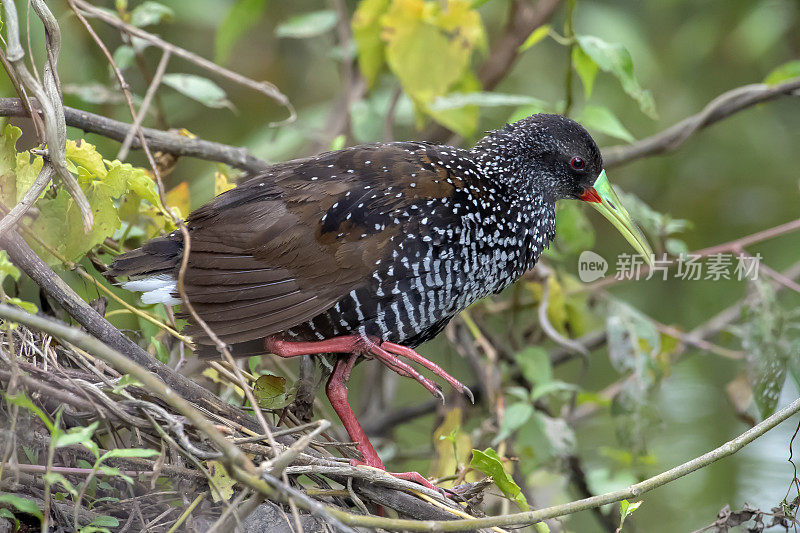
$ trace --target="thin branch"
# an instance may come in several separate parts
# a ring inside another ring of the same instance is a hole
[[[259,172],[270,166],[268,162],[258,159],[243,148],[231,146],[150,128],[142,127],[141,130],[151,150],[224,163],[236,168],[253,172]],[[66,125],[78,128],[86,132],[98,134],[122,143],[133,127],[131,124],[115,120],[89,112],[64,106]],[[25,117],[30,116],[19,98],[0,98],[0,116],[8,116]],[[142,149],[139,138],[134,137],[131,142],[131,149]],[[40,115],[41,108],[36,100],[31,100]]]
[[[643,157],[664,153],[674,150],[686,141],[694,133],[756,104],[773,100],[786,96],[797,96],[800,89],[800,76],[778,85],[755,84],[747,85],[730,90],[713,99],[701,112],[686,118],[661,132],[630,144],[609,147],[602,149],[604,164],[606,168],[622,165]]]
[[[144,97],[137,116],[136,116],[132,125],[122,143],[117,155],[117,159],[123,161],[126,159],[135,133],[141,128],[141,124],[154,97],[166,71],[170,56],[170,52],[166,49],[163,53],[152,81],[149,86]]]
[[[104,22],[132,36],[142,39],[159,48],[220,76],[261,93],[274,100],[288,109],[290,116],[282,122],[270,124],[274,126],[292,122],[296,119],[296,113],[287,96],[282,93],[275,85],[266,81],[256,81],[218,65],[192,52],[168,42],[153,34],[125,22],[113,15],[94,6],[83,0],[73,0],[74,5],[87,14]]]

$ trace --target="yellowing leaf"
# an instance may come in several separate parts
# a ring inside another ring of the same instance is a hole
[[[211,475],[211,479],[209,485],[211,489],[213,502],[229,501],[233,494],[233,488],[236,482],[226,470],[221,462],[217,461],[207,461],[206,465]]]
[[[288,395],[286,387],[286,379],[280,376],[266,374],[259,377],[256,381],[253,388],[253,393],[260,407],[264,409],[278,409],[284,407],[288,404]]]
[[[361,0],[352,18],[352,27],[353,35],[357,48],[359,66],[368,86],[372,86],[385,62],[384,43],[381,39],[381,26],[378,19],[388,10],[391,0]]]
[[[97,151],[95,146],[83,140],[74,141],[72,140],[67,140],[66,149],[67,160],[77,166],[83,167],[91,173],[93,177],[100,178],[105,178],[107,171],[102,157]]]
[[[190,202],[189,187],[188,183],[184,181],[166,193],[165,201],[170,208],[177,208],[181,216],[186,216],[190,211]]]
[[[379,19],[383,27],[382,38],[386,43],[386,60],[390,68],[399,79],[406,93],[427,113],[426,106],[437,97],[447,94],[458,83],[469,79],[468,70],[472,54],[476,49],[485,45],[485,32],[479,15],[467,0],[449,0],[443,8],[439,2],[419,0],[394,0],[386,14]],[[462,122],[455,121],[460,133],[474,127],[472,119],[468,124],[463,124],[463,117],[458,116]],[[458,88],[463,92],[478,90],[475,86]],[[437,121],[442,121],[442,115],[432,114]],[[455,115],[464,115],[463,109]]]
[[[215,172],[214,177],[214,196],[218,195],[228,190],[232,189],[236,187],[236,183],[230,183],[226,175],[220,172]]]

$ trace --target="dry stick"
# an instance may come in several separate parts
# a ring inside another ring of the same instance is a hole
[[[131,35],[142,39],[159,48],[193,63],[204,69],[226,78],[234,82],[252,89],[265,95],[278,102],[289,110],[290,116],[282,122],[269,124],[272,126],[284,124],[294,121],[296,117],[296,113],[287,96],[280,92],[276,86],[266,81],[257,82],[238,73],[220,66],[200,56],[168,42],[153,34],[131,25],[83,0],[68,0],[73,8],[78,7],[88,14],[106,23]]]
[[[52,15],[44,4],[39,0],[33,3],[45,27],[48,51],[48,66],[45,73],[44,88],[30,72],[24,62],[24,51],[20,43],[17,11],[13,0],[3,0],[6,16],[5,20],[7,40],[7,59],[24,85],[39,101],[43,117],[45,138],[51,163],[76,203],[80,210],[85,231],[89,231],[93,224],[93,214],[88,201],[76,179],[66,168],[66,128],[63,117],[64,114],[60,96],[60,89],[56,80],[56,65],[53,61],[60,49],[60,33]],[[44,188],[38,182],[36,187]]]
[[[142,132],[149,146],[152,150],[227,164],[233,167],[253,172],[258,172],[270,166],[268,162],[255,157],[244,148],[231,146],[150,128],[142,127]],[[98,134],[123,143],[133,125],[89,112],[64,106],[66,125],[78,128],[86,132]],[[9,116],[26,117],[30,115],[19,98],[0,98],[0,116]],[[38,119],[42,111],[37,100],[31,99],[36,115]],[[132,137],[131,149],[141,149],[141,143],[137,137]]]
[[[170,58],[170,52],[166,49],[163,53],[152,81],[149,85],[142,103],[131,127],[122,143],[117,155],[118,160],[123,161],[127,158],[134,135],[141,128],[141,124],[154,97],[164,75]]]
[[[800,76],[778,85],[754,84],[742,86],[723,93],[707,104],[703,110],[654,135],[627,145],[608,147],[602,150],[605,167],[609,168],[630,162],[637,159],[674,150],[688,139],[692,134],[755,104],[772,100],[785,96],[797,96],[800,89]]]

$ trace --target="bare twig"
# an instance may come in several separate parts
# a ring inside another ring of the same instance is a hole
[[[749,107],[764,102],[787,96],[797,96],[800,89],[800,76],[778,85],[755,84],[747,85],[730,90],[715,98],[700,112],[681,121],[661,132],[628,145],[620,145],[602,149],[604,164],[606,168],[622,165],[643,157],[664,153],[674,150],[682,144],[694,133]]]
[[[152,150],[224,163],[236,168],[256,172],[263,170],[269,166],[268,162],[256,158],[244,148],[231,146],[150,128],[142,127],[142,132],[147,142]],[[98,134],[122,143],[133,128],[131,124],[115,120],[100,115],[64,106],[66,125],[79,128],[86,132]],[[17,98],[0,98],[0,116],[16,116],[23,117],[29,115],[21,100]],[[142,145],[137,137],[132,137],[131,149],[141,149]],[[32,100],[38,116],[42,111],[36,100]]]
[[[141,124],[154,97],[164,75],[170,58],[170,52],[166,49],[162,54],[153,79],[148,88],[144,97],[137,116],[135,118],[133,123],[121,145],[117,155],[117,159],[122,161],[126,159],[135,133],[141,128]]]

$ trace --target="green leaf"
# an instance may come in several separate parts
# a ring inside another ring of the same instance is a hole
[[[361,0],[353,15],[352,22],[353,35],[357,48],[359,67],[369,87],[373,85],[385,62],[384,43],[381,37],[382,28],[379,21],[390,5],[390,0]]]
[[[123,71],[130,67],[133,63],[135,58],[135,52],[132,46],[126,45],[122,45],[117,47],[113,54],[113,58],[119,69]]]
[[[264,374],[257,379],[253,387],[253,393],[259,406],[264,409],[278,409],[284,407],[288,404],[288,393],[286,387],[286,379],[280,376],[268,374]]]
[[[226,63],[236,43],[253,27],[259,22],[266,6],[267,0],[238,0],[231,7],[217,29],[215,44],[215,63]]]
[[[518,402],[510,405],[505,412],[498,432],[496,436],[492,441],[492,445],[496,445],[511,436],[515,431],[528,422],[534,411],[533,405],[527,402]]]
[[[42,158],[38,156],[32,158],[28,151],[17,153],[16,148],[16,143],[22,133],[20,129],[8,123],[0,139],[0,201],[9,209],[22,199],[39,174],[43,164]]]
[[[641,501],[631,503],[626,500],[622,500],[620,503],[620,524],[617,533],[621,533],[623,528],[624,523],[627,517],[639,508],[643,502]]]
[[[137,6],[131,13],[131,18],[130,23],[135,26],[141,27],[158,24],[162,22],[171,22],[174,18],[174,13],[172,9],[160,3],[148,0]]]
[[[59,435],[57,439],[53,439],[53,446],[56,448],[69,446],[75,444],[82,444],[92,439],[94,432],[100,423],[96,421],[85,427],[80,426],[71,428],[66,432]]]
[[[597,37],[588,35],[579,35],[577,41],[579,46],[597,65],[600,69],[617,77],[624,91],[636,101],[643,113],[652,118],[657,118],[654,101],[651,93],[640,86],[633,73],[633,62],[630,54],[624,46],[618,43],[609,43]]]
[[[122,472],[119,468],[102,465],[97,466],[97,470],[101,472],[105,475],[114,477],[118,477],[124,480],[127,484],[133,485],[134,481],[132,477],[122,473]]]
[[[81,139],[77,141],[71,140],[67,140],[66,149],[66,155],[68,162],[78,167],[82,167],[87,170],[93,179],[101,179],[106,177],[107,171],[102,156],[98,152],[95,146]],[[75,169],[71,171],[77,172]]]
[[[49,418],[39,407],[35,405],[25,393],[21,391],[17,391],[14,395],[5,395],[6,400],[13,404],[28,410],[40,418],[52,435],[55,431],[55,427],[53,423]]]
[[[430,104],[429,109],[435,111],[441,111],[461,108],[467,106],[492,107],[509,106],[520,106],[520,105],[544,107],[546,105],[542,100],[529,96],[479,91],[468,93],[451,93],[445,96],[438,97]]]
[[[632,142],[636,140],[631,133],[625,128],[619,120],[608,108],[602,106],[586,105],[582,111],[579,120],[583,125],[589,129],[593,129],[622,140],[626,142]]]
[[[9,259],[5,250],[0,250],[0,284],[1,286],[6,277],[10,277],[15,280],[19,280],[21,272],[13,265]]]
[[[345,146],[347,138],[345,134],[340,134],[335,137],[331,142],[329,150],[334,151],[341,150]]]
[[[164,210],[158,192],[156,182],[151,178],[149,173],[144,168],[134,167],[128,163],[122,163],[117,160],[112,161],[106,161],[109,169],[107,179],[112,180],[119,180],[127,184],[128,188],[139,196],[160,210]]]
[[[10,510],[0,506],[0,518],[4,518],[13,521],[14,525],[13,531],[18,531],[20,526],[20,521],[16,517]]]
[[[793,60],[778,66],[769,73],[764,80],[764,83],[771,85],[777,85],[793,78],[800,77],[800,60]]]
[[[94,518],[86,527],[119,527],[119,521],[117,518],[110,516],[102,515]]]
[[[530,48],[547,37],[551,28],[550,25],[543,25],[533,31],[526,39],[523,44],[519,46],[518,51],[522,52]]]
[[[584,89],[585,99],[588,100],[591,94],[598,69],[599,68],[596,62],[584,52],[580,46],[574,46],[572,53],[572,64],[581,79]]]
[[[573,255],[592,248],[595,242],[595,234],[593,226],[587,217],[584,209],[576,202],[561,202],[556,205],[556,226],[558,230],[554,245],[547,253]]]
[[[101,458],[101,462],[111,458],[147,458],[160,455],[160,452],[150,449],[131,448],[125,449],[117,448],[119,449],[113,449],[105,452]]]
[[[118,380],[113,389],[113,394],[119,394],[123,391],[128,387],[143,387],[143,384],[134,377],[129,374],[125,374]]]
[[[536,346],[529,346],[514,355],[515,362],[520,369],[524,378],[533,384],[539,384],[546,383],[552,380],[552,365],[547,351],[543,348]]]
[[[45,482],[51,485],[60,484],[74,497],[77,497],[78,492],[75,488],[62,474],[55,472],[49,472],[44,474],[43,479]]]
[[[43,519],[43,515],[37,504],[32,500],[15,495],[14,494],[2,493],[0,496],[0,503],[7,504],[13,506],[17,511],[35,516],[41,521]]]
[[[495,484],[503,493],[508,498],[515,502],[521,511],[527,511],[529,507],[526,499],[520,488],[509,474],[505,472],[501,459],[493,449],[488,448],[483,451],[473,449],[473,455],[470,463],[470,467],[481,472],[487,476],[491,476]]]
[[[108,187],[99,181],[88,184],[84,189],[94,214],[94,224],[89,233],[84,233],[79,210],[71,196],[61,188],[54,198],[43,198],[38,203],[40,214],[30,227],[33,232],[52,249],[70,261],[74,261],[84,256],[86,252],[112,235],[120,226],[120,220]],[[59,265],[59,260],[37,242],[32,240],[28,243],[50,265]]]
[[[23,309],[29,313],[34,314],[38,313],[38,307],[34,303],[23,300],[17,297],[8,297],[5,301],[5,303],[15,305]]]
[[[282,38],[308,38],[317,36],[326,33],[336,26],[338,17],[335,11],[331,10],[321,10],[291,17],[288,21],[278,25],[275,31],[276,36]]]
[[[206,78],[192,74],[178,73],[165,74],[163,78],[163,83],[184,95],[210,108],[221,108],[225,107],[233,109],[233,106],[227,98],[225,91],[214,82]]]

